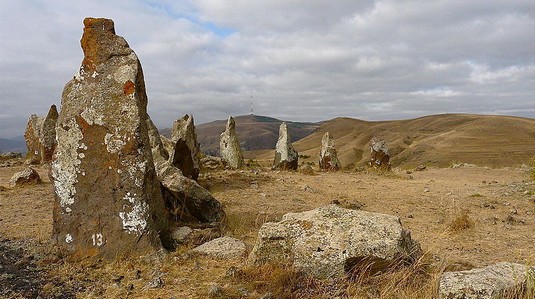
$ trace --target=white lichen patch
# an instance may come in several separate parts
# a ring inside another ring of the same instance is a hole
[[[95,70],[91,76],[93,78],[95,78],[99,75]]]
[[[74,79],[78,81],[80,81],[84,80],[85,70],[84,72],[84,68],[85,67],[81,66],[74,75]]]
[[[121,84],[123,84],[129,81],[135,82],[136,72],[137,74],[137,69],[131,64],[127,64],[120,66],[114,74],[114,80]]]
[[[98,112],[93,106],[91,106],[87,108],[80,114],[89,125],[91,125],[96,124],[102,126],[104,125],[103,116],[103,114]]]
[[[54,181],[55,192],[58,198],[59,198],[60,206],[64,208],[74,203],[74,195],[76,194],[76,190],[75,186],[78,181],[77,176],[81,162],[78,152],[80,145],[80,141],[83,137],[81,130],[74,119],[70,119],[66,124],[58,124],[56,131],[57,136],[60,141],[57,146],[55,153],[56,157],[52,164],[52,174]]]
[[[73,242],[73,238],[71,234],[66,234],[65,238],[65,242],[69,244]]]
[[[116,153],[120,151],[124,146],[126,144],[119,135],[115,134],[107,133],[104,138],[104,142],[107,147],[107,151],[111,153]]]
[[[147,222],[149,207],[147,203],[141,201],[136,198],[136,194],[132,194],[129,192],[122,198],[127,201],[131,204],[133,204],[132,208],[130,212],[120,212],[119,216],[122,220],[123,229],[131,234],[141,235],[147,226]],[[126,205],[122,208],[126,208],[130,205]]]

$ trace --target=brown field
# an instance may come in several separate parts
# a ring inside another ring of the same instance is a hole
[[[318,173],[314,175],[269,171],[267,167],[240,171],[219,171],[202,174],[199,182],[206,187],[224,204],[228,217],[228,228],[226,234],[244,240],[250,250],[260,226],[265,222],[278,220],[284,213],[308,210],[337,200],[344,206],[399,216],[404,226],[412,231],[412,237],[420,242],[426,254],[417,265],[377,278],[325,282],[303,277],[291,270],[269,265],[263,268],[248,268],[245,259],[225,261],[187,253],[189,248],[182,247],[159,258],[119,259],[115,261],[74,264],[59,259],[49,253],[48,241],[51,232],[53,195],[52,184],[48,181],[45,168],[37,168],[46,183],[22,188],[0,190],[0,239],[4,257],[0,274],[0,285],[10,283],[12,292],[3,294],[9,298],[33,298],[38,293],[44,298],[259,298],[270,292],[276,298],[432,298],[436,296],[437,276],[446,269],[465,269],[484,266],[501,260],[535,265],[535,184],[524,170],[477,167],[445,168],[431,168],[408,175],[400,169],[388,174],[360,172]],[[0,167],[0,185],[7,186],[10,176],[23,167]],[[159,277],[164,284],[156,288],[150,288],[150,282]],[[17,266],[9,267],[9,261]]]

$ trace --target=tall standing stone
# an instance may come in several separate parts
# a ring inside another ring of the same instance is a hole
[[[108,19],[85,18],[84,31],[81,41],[84,57],[82,64],[72,80],[66,84],[62,97],[62,107],[56,129],[58,143],[52,166],[55,190],[55,201],[53,215],[53,241],[62,252],[74,259],[93,257],[112,258],[122,254],[141,254],[160,249],[168,234],[168,219],[153,162],[147,129],[147,99],[142,69],[137,56],[122,37],[116,35],[113,21]]]
[[[279,129],[279,135],[278,140],[276,144],[275,155],[273,166],[274,169],[287,170],[297,170],[298,162],[298,152],[293,148],[287,126],[286,122],[282,122]]]
[[[221,134],[220,141],[220,154],[223,161],[226,165],[232,168],[237,169],[243,167],[244,161],[240,145],[235,129],[235,122],[231,115],[228,119],[225,131]]]
[[[390,162],[390,157],[387,145],[385,141],[377,137],[372,137],[370,145],[371,156],[369,166],[378,169],[386,170],[390,170],[391,167]]]
[[[31,164],[36,164],[40,163],[42,155],[41,154],[41,145],[39,136],[41,135],[41,130],[44,119],[40,117],[35,114],[31,114],[28,120],[26,130],[24,135],[28,152],[28,159]]]
[[[172,130],[172,141],[174,144],[174,149],[169,153],[171,157],[169,157],[171,164],[180,169],[185,177],[197,180],[200,172],[200,150],[196,135],[193,116],[185,115],[184,117],[175,121]]]
[[[341,168],[341,164],[337,156],[337,152],[335,148],[334,138],[327,131],[322,138],[322,144],[319,156],[319,166],[321,170],[330,171],[336,171]]]
[[[56,131],[55,129],[58,117],[59,116],[55,105],[52,105],[50,108],[48,113],[43,122],[40,136],[41,150],[41,163],[43,164],[52,162],[53,155],[56,145]]]

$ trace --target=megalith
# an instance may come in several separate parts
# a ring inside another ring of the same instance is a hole
[[[52,162],[52,157],[56,144],[55,126],[58,118],[58,114],[56,106],[52,104],[46,117],[40,117],[35,114],[30,115],[24,135],[28,151],[28,157],[30,164],[43,164]]]
[[[185,114],[185,116],[177,120],[173,124],[171,139],[174,145],[173,150],[169,153],[170,157],[169,158],[172,165],[180,169],[183,175],[196,181],[200,172],[200,150],[196,135],[193,116]]]
[[[341,164],[337,156],[337,152],[335,148],[334,138],[327,131],[322,138],[322,143],[320,152],[319,157],[319,166],[321,170],[328,171],[336,171],[341,168]]]
[[[240,145],[235,129],[235,122],[231,115],[228,119],[225,131],[221,134],[220,141],[220,154],[224,164],[232,168],[237,169],[243,167],[244,161]]]
[[[297,170],[298,164],[298,152],[294,149],[292,145],[290,136],[286,122],[282,122],[279,129],[279,133],[278,140],[276,144],[275,155],[273,165],[273,169],[288,170]]]
[[[113,20],[97,18],[85,18],[81,44],[84,54],[82,64],[72,80],[67,83],[62,93],[62,105],[56,129],[58,143],[52,164],[52,174],[55,191],[55,201],[53,213],[53,242],[62,253],[74,260],[96,257],[109,259],[121,255],[150,253],[162,248],[168,241],[168,218],[152,158],[147,126],[147,99],[142,69],[139,60],[124,38],[116,35]]]
[[[27,155],[30,164],[39,164],[41,160],[42,155],[41,154],[41,149],[40,138],[41,130],[44,119],[40,117],[35,114],[31,114],[28,120],[26,130],[24,135],[28,152]]]
[[[386,170],[390,170],[391,167],[390,162],[390,157],[388,147],[385,141],[377,137],[373,137],[371,140],[370,145],[371,157],[368,163],[369,166],[376,169]]]

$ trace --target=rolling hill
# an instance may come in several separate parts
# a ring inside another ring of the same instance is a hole
[[[317,163],[322,137],[325,132],[329,132],[335,139],[336,146],[342,165],[347,168],[363,165],[370,159],[369,141],[373,136],[377,136],[385,140],[389,147],[393,166],[412,167],[422,164],[444,167],[456,162],[471,163],[476,165],[497,167],[516,166],[526,163],[531,157],[535,156],[535,119],[506,116],[495,116],[460,114],[445,114],[421,117],[414,119],[390,121],[366,121],[348,118],[338,118],[325,122],[313,133],[293,144],[299,154],[311,157],[303,160]],[[262,160],[273,159],[273,150],[252,152],[247,156]]]
[[[241,146],[243,151],[249,151],[269,149],[274,149],[278,138],[278,133],[279,127],[282,122],[281,120],[269,117],[256,115],[244,115],[234,117],[236,124],[236,132],[240,141]],[[203,152],[211,155],[218,155],[220,134],[225,130],[227,120],[217,120],[212,122],[199,125],[196,126],[196,131],[199,143]],[[287,122],[293,142],[311,134],[320,126],[320,123]],[[169,137],[171,133],[171,128],[159,130],[162,135]]]

